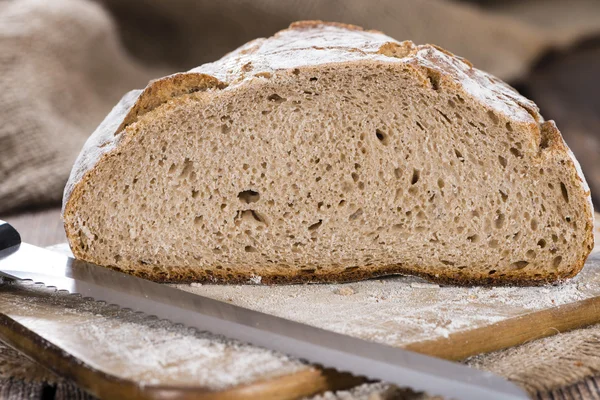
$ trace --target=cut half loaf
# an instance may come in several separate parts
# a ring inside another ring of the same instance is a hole
[[[85,144],[64,192],[64,221],[71,248],[78,258],[161,282],[289,282],[348,281],[395,273],[410,273],[446,283],[531,283],[552,282],[576,275],[593,246],[593,214],[589,190],[574,158],[552,120],[544,121],[535,105],[500,80],[474,68],[469,62],[435,46],[396,41],[381,33],[352,26],[314,21],[297,23],[270,38],[254,40],[216,62],[151,82],[144,90],[127,93]]]

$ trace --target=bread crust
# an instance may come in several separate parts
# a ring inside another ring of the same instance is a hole
[[[572,273],[560,276],[530,277],[529,279],[486,276],[482,275],[477,277],[454,274],[439,274],[422,271],[420,267],[394,266],[387,265],[363,267],[348,271],[328,273],[301,272],[286,275],[276,274],[267,274],[263,273],[259,276],[249,273],[238,271],[234,277],[228,276],[229,273],[221,273],[217,270],[209,274],[199,271],[183,268],[181,272],[174,271],[168,275],[157,274],[147,270],[125,270],[114,266],[108,266],[109,268],[160,283],[168,283],[187,284],[192,283],[215,284],[307,284],[330,283],[346,283],[397,275],[405,275],[418,276],[431,282],[443,285],[478,286],[540,286],[555,283],[560,283],[575,276],[583,266],[583,262],[580,267],[574,269]]]
[[[588,206],[585,211],[588,220],[583,246],[587,248],[587,254],[564,276],[544,276],[515,281],[515,277],[466,277],[458,275],[442,275],[425,272],[419,267],[395,266],[373,266],[345,272],[303,273],[286,276],[261,276],[263,283],[343,282],[399,273],[409,273],[442,283],[477,284],[540,284],[574,276],[580,271],[593,247],[593,210],[589,188],[577,161],[563,140],[553,121],[544,121],[535,104],[498,79],[473,67],[468,61],[436,46],[430,45],[415,45],[409,41],[399,42],[377,31],[367,31],[357,26],[319,21],[301,21],[267,39],[256,39],[228,54],[216,62],[203,65],[188,72],[176,74],[152,81],[145,89],[130,92],[125,95],[87,141],[75,164],[65,189],[63,201],[63,215],[67,237],[76,258],[86,259],[86,255],[75,245],[78,232],[72,221],[86,182],[93,178],[97,166],[119,153],[119,149],[132,139],[135,134],[124,128],[134,123],[139,117],[180,96],[199,91],[206,92],[209,97],[213,91],[233,91],[255,79],[267,79],[274,73],[296,73],[298,69],[312,68],[335,63],[387,63],[396,67],[410,70],[414,77],[431,86],[443,85],[475,101],[483,108],[503,115],[515,125],[530,133],[533,139],[544,152],[541,156],[565,159],[564,167],[570,170],[579,190],[576,195],[586,197]],[[168,277],[148,271],[132,271],[137,275],[160,282],[248,282],[253,276],[240,274],[236,277],[209,275],[189,269]]]

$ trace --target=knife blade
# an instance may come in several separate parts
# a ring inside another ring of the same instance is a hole
[[[375,380],[379,380],[431,394],[460,399],[524,399],[528,397],[523,390],[514,384],[492,373],[394,347],[341,334],[190,293],[79,260],[22,242],[18,232],[9,224],[0,220],[0,276],[16,280],[29,280],[94,299],[138,311],[177,323],[277,351],[327,367]]]

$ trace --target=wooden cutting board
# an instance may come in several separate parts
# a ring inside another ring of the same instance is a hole
[[[283,355],[144,316],[140,314],[62,293],[56,293],[37,285],[0,283],[0,338],[37,361],[101,397],[153,398],[266,399],[298,398],[322,391],[353,386],[361,380],[333,371],[324,371]],[[452,360],[501,349],[560,332],[600,322],[600,249],[597,245],[580,276],[561,285],[542,287],[458,287],[433,285],[413,277],[395,277],[348,284],[274,286],[248,285],[176,285],[181,289],[343,333]]]

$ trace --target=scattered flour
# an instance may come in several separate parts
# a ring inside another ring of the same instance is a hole
[[[3,285],[0,298],[0,310],[25,325],[30,324],[38,333],[92,367],[115,376],[136,381],[143,385],[199,386],[215,391],[243,384],[290,374],[308,368],[302,362],[269,350],[248,345],[169,322],[98,302],[84,300],[80,297],[58,292],[34,284],[24,285],[19,284],[11,286]]]
[[[594,253],[588,260],[584,269],[577,277],[563,284],[554,286],[534,287],[464,287],[435,285],[414,277],[400,276],[343,284],[315,284],[272,286],[240,285],[204,285],[198,288],[187,285],[175,285],[181,289],[223,301],[229,300],[234,304],[342,333],[394,345],[404,345],[425,340],[448,336],[454,333],[484,326],[531,312],[569,303],[600,295],[600,253]]]
[[[436,289],[441,287],[437,284],[430,283],[416,282],[412,282],[410,285],[411,288],[415,288],[432,289]]]
[[[335,289],[334,292],[335,293],[339,295],[345,296],[349,296],[355,294],[356,292],[352,287],[348,286],[342,286],[342,287]]]
[[[434,329],[434,333],[442,337],[447,338],[449,337],[450,331],[449,329],[439,326]]]

